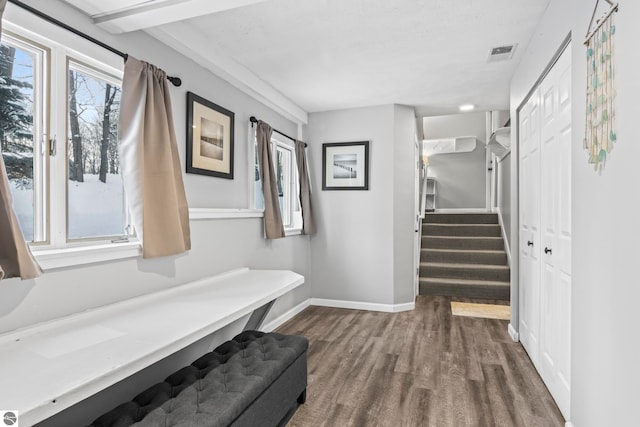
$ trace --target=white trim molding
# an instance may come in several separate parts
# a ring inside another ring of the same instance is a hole
[[[365,302],[353,301],[337,300],[314,298],[309,299],[310,305],[317,306],[339,308],[384,312],[394,313],[398,312],[409,311],[415,309],[415,302],[400,304],[386,304]]]
[[[451,208],[449,209],[436,209],[435,212],[438,213],[491,213],[491,209],[481,208]]]
[[[257,218],[263,218],[263,210],[251,209],[231,209],[209,208],[189,208],[189,219],[192,220],[225,219]]]
[[[574,427],[574,424],[570,421],[566,421],[565,426],[566,427]]]
[[[264,332],[272,332],[285,323],[310,306],[310,299],[308,299],[303,302],[292,308],[283,314],[267,323],[260,329]]]
[[[508,328],[508,332],[511,338],[514,342],[519,342],[519,332],[513,327],[512,323],[509,323]]]
[[[116,260],[135,258],[141,256],[142,250],[140,241],[134,241],[119,243],[109,243],[86,246],[81,246],[53,249],[38,250],[37,248],[32,247],[32,252],[42,269],[46,271],[62,268]]]

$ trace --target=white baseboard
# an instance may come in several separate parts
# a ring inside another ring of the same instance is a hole
[[[508,328],[508,332],[511,338],[514,342],[519,342],[519,334],[517,330],[513,327],[511,323],[509,323]]]
[[[496,208],[496,213],[497,213],[503,239],[509,267],[511,267],[511,253],[508,239],[505,237],[507,236],[503,220],[501,211],[499,207]]]
[[[299,304],[278,317],[263,325],[260,330],[264,332],[271,332],[298,314],[311,305],[316,306],[374,311],[395,313],[398,312],[409,311],[415,309],[415,302],[394,305],[390,304],[383,304],[352,301],[334,300],[314,298],[310,298]]]
[[[294,307],[275,319],[264,325],[261,329],[264,332],[271,332],[298,314],[311,305],[310,303],[310,299],[308,299]]]
[[[573,423],[570,421],[566,421],[565,426],[566,427],[574,427]]]
[[[310,305],[327,307],[351,309],[385,312],[391,312],[391,313],[414,310],[415,306],[415,302],[400,304],[386,304],[363,302],[353,301],[335,300],[315,298],[310,298]]]
[[[453,208],[449,209],[435,209],[436,214],[437,213],[491,213],[489,209],[483,208]]]

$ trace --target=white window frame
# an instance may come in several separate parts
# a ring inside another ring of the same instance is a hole
[[[34,132],[34,137],[42,138],[42,143],[44,170],[47,176],[41,203],[34,214],[45,215],[48,207],[47,221],[43,221],[44,242],[30,244],[33,253],[44,270],[140,256],[141,252],[140,242],[132,235],[127,239],[108,237],[97,239],[67,240],[67,122],[68,104],[60,100],[67,100],[68,61],[95,70],[100,78],[107,76],[121,85],[125,63],[121,57],[62,28],[36,17],[24,10],[9,4],[4,14],[2,31],[28,44],[44,48],[49,53],[43,68],[43,90],[42,109],[43,124],[39,136]],[[55,139],[57,143],[56,155],[49,155],[49,139]],[[52,100],[57,100],[55,106],[51,106]],[[34,170],[36,156],[34,152]]]
[[[287,186],[289,191],[285,196],[284,204],[287,212],[282,212],[282,215],[286,236],[299,235],[302,231],[302,216],[299,198],[299,179],[296,161],[295,146],[292,142],[274,133],[271,139],[272,161],[277,162],[277,150],[287,150],[290,154],[290,161],[287,168],[289,173]],[[255,132],[255,128],[250,126],[249,134],[250,146],[249,153],[251,153],[249,157],[249,205],[251,209],[256,209],[255,198],[254,179],[257,141]]]

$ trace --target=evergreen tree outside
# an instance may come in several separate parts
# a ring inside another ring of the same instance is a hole
[[[1,43],[0,48],[0,147],[10,180],[19,181],[21,186],[30,187],[33,174],[33,121],[31,93],[33,87],[31,74],[16,76],[16,59],[18,53],[22,53],[23,62],[20,68],[21,74],[32,70],[32,60],[23,52],[18,52],[15,48]]]

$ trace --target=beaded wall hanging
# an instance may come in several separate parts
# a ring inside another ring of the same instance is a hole
[[[605,0],[611,6],[601,19],[597,21],[595,28],[591,30],[596,12],[598,8],[599,0],[597,0],[584,44],[586,45],[587,81],[586,116],[584,147],[588,153],[588,162],[594,165],[594,170],[601,172],[606,163],[607,156],[612,150],[617,139],[615,124],[615,100],[616,96],[614,58],[614,38],[616,30],[613,20],[613,13],[618,10],[618,4]]]

